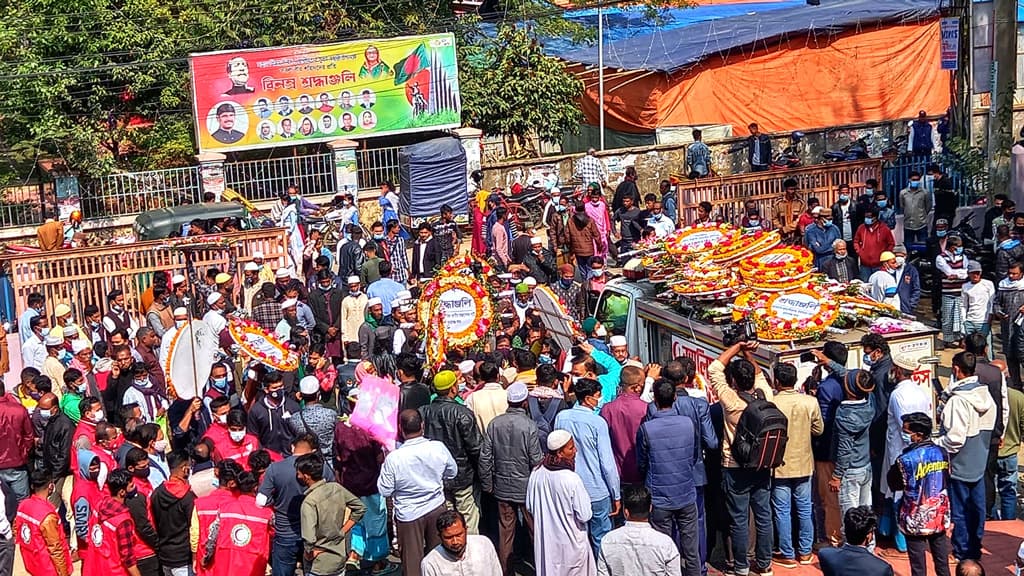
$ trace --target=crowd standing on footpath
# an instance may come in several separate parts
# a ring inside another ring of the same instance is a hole
[[[964,576],[978,572],[986,519],[1017,517],[1017,458],[1024,422],[1020,373],[1023,351],[1024,272],[1013,205],[998,197],[992,224],[993,247],[1006,263],[997,287],[984,281],[943,218],[922,235],[934,251],[945,344],[965,348],[952,358],[952,377],[936,405],[911,379],[918,362],[892,353],[882,336],[864,335],[862,369],[847,370],[847,345],[827,340],[814,354],[819,367],[802,383],[793,365],[759,365],[755,342],[736,343],[710,364],[705,380],[690,357],[643,365],[624,337],[601,325],[594,311],[616,253],[675,229],[677,204],[671,185],[641,197],[633,170],[607,203],[607,171],[592,151],[577,166],[588,185],[580,199],[553,189],[540,230],[515,229],[499,200],[484,192],[470,202],[472,250],[495,265],[486,281],[497,295],[501,324],[480,348],[448,350],[446,364],[427,378],[424,363],[424,330],[414,309],[422,285],[463,243],[450,206],[441,207],[438,224],[421,224],[410,243],[398,223],[393,186],[381,186],[384,221],[348,226],[337,251],[326,251],[301,219],[309,207],[293,186],[281,199],[281,223],[289,229],[289,265],[273,268],[258,253],[235,287],[234,267],[157,276],[143,326],[125,311],[124,294],[115,290],[76,319],[68,302],[55,303],[51,318],[42,295],[32,294],[18,322],[23,366],[19,380],[0,384],[0,488],[0,574],[11,574],[16,544],[30,576],[68,576],[79,561],[85,574],[187,576],[387,574],[420,575],[513,574],[523,562],[541,576],[673,574],[704,576],[718,546],[726,574],[767,576],[818,560],[826,575],[887,576],[895,563],[908,562],[914,576],[926,575],[926,549],[939,576],[947,575],[950,553]],[[886,300],[913,311],[921,298],[919,275],[893,240],[886,201],[870,187],[859,200],[841,186],[838,204],[825,209],[789,181],[771,220],[750,204],[737,223],[748,230],[779,228],[790,242],[805,242],[821,269],[838,280],[864,279]],[[222,335],[231,311],[244,311],[303,358],[298,370],[283,373],[252,363],[237,377],[230,360],[215,363],[203,396],[186,401],[169,394],[164,368],[168,334],[196,315]],[[399,388],[398,445],[392,450],[349,420],[365,377],[383,377]],[[543,284],[556,294],[583,332],[572,349],[561,349],[534,306],[534,291]],[[906,210],[928,209],[913,175],[903,194]],[[999,319],[1007,362],[992,360],[991,323]],[[751,163],[760,168],[766,144],[755,134],[748,143]],[[697,224],[719,222],[710,204],[699,205]],[[885,539],[893,551],[886,561],[875,554],[875,542]],[[221,229],[225,222],[198,222],[198,232]],[[766,445],[780,448],[772,459],[758,458]],[[706,174],[706,159],[690,168]]]

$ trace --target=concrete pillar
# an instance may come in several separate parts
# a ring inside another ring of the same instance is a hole
[[[216,202],[220,202],[225,188],[224,163],[226,158],[225,154],[208,152],[196,155],[195,157],[199,164],[200,184],[201,197],[193,200],[197,202],[202,201],[202,196],[208,193],[213,194]]]
[[[356,151],[359,145],[355,140],[339,139],[328,142],[328,146],[332,151],[334,159],[335,194],[352,194],[354,199],[358,201],[358,167]]]
[[[474,171],[482,169],[481,156],[482,158],[482,131],[475,128],[459,128],[452,131],[453,135],[459,139],[466,153],[466,177],[467,193],[464,204],[453,206],[456,215],[469,215],[468,203],[469,196],[475,189],[475,184],[470,176]]]

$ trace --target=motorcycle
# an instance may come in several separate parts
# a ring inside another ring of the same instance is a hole
[[[544,207],[550,199],[549,189],[536,180],[533,184],[525,187],[514,185],[508,189],[502,191],[504,203],[510,212],[514,213],[519,222],[526,226],[533,227],[540,225]]]
[[[770,166],[770,170],[783,170],[801,167],[802,162],[799,156],[798,145],[805,135],[798,131],[791,134],[790,145],[775,156]]]
[[[824,152],[823,156],[825,163],[853,161],[868,159],[870,157],[868,153],[868,147],[865,138],[860,137],[838,151],[828,151]]]

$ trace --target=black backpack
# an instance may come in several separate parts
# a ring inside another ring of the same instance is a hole
[[[756,390],[753,394],[741,392],[740,395],[747,403],[739,419],[731,447],[733,458],[741,467],[756,470],[771,470],[783,464],[785,451],[788,439],[788,419],[774,404],[766,400],[762,392]]]

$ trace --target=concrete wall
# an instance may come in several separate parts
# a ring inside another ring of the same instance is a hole
[[[626,167],[634,166],[638,173],[638,185],[642,194],[658,191],[659,182],[670,175],[684,173],[685,144],[671,144],[622,149],[597,153],[609,170],[609,183],[612,187],[621,180]],[[857,138],[864,137],[868,143],[870,156],[879,156],[891,141],[907,133],[907,120],[806,132],[800,147],[800,156],[804,165],[820,164],[823,160],[823,153],[830,150],[839,150]],[[506,188],[518,182],[525,186],[537,179],[550,185],[556,184],[568,186],[572,176],[575,163],[582,155],[575,154],[486,164],[484,166],[484,185],[489,188],[497,187]],[[747,171],[746,151],[729,153],[730,148],[740,142],[741,137],[707,142],[713,154],[712,162],[715,169],[721,176]],[[790,134],[772,134],[773,152],[789,146]]]

